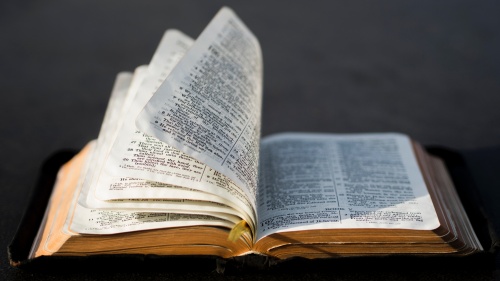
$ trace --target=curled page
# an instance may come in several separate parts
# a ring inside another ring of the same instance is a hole
[[[259,43],[255,37],[230,9],[224,7],[216,16],[177,65],[147,104],[136,120],[137,127],[142,131],[182,151],[227,176],[243,189],[250,198],[254,199],[257,187],[262,88],[262,57]]]
[[[153,137],[147,135],[137,129],[134,123],[136,117],[173,68],[192,44],[193,40],[176,30],[169,30],[165,34],[146,71],[137,71],[128,94],[132,102],[124,104],[120,117],[116,121],[117,132],[113,136],[102,142],[104,146],[97,162],[91,169],[88,187],[84,188],[86,194],[84,206],[95,208],[168,208],[173,205],[166,200],[160,199],[183,199],[208,201],[226,205],[237,211],[245,219],[253,217],[252,200],[226,177],[220,173],[180,151]],[[116,199],[142,199],[139,201],[116,202]]]
[[[214,211],[213,206],[206,206],[199,202],[192,208],[187,207],[184,211],[175,210],[172,212],[168,209],[144,211],[126,210],[110,210],[90,208],[78,204],[78,196],[83,185],[85,175],[91,165],[91,152],[85,152],[95,150],[95,142],[92,142],[79,154],[61,170],[58,180],[58,188],[62,188],[62,194],[55,193],[61,195],[52,199],[56,207],[55,212],[69,210],[68,214],[64,223],[63,232],[70,236],[76,234],[110,234],[134,231],[171,227],[181,227],[199,225],[206,225],[219,226],[229,228],[240,221],[241,218],[230,214],[224,213],[224,207],[219,210],[223,212]],[[53,231],[57,231],[58,227],[54,227],[57,222],[49,221],[51,225],[47,242],[46,249],[55,248],[50,246],[56,244],[60,246],[59,240],[51,238]],[[206,210],[202,212],[194,210],[198,207]],[[183,201],[180,205],[186,205]]]

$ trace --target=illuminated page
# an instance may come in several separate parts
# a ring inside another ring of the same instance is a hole
[[[263,139],[261,150],[261,188],[258,195],[258,239],[275,232],[316,229],[349,228],[392,228],[430,230],[435,229],[440,225],[432,201],[417,163],[409,137],[398,134],[369,134],[343,135],[321,134],[280,134]]]
[[[140,130],[182,151],[227,176],[243,189],[253,202],[256,192],[258,173],[262,87],[262,56],[258,41],[243,23],[229,8],[223,8],[214,18],[147,104],[136,120],[136,124]]]

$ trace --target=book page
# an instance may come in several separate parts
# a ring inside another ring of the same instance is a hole
[[[119,122],[119,129],[112,141],[108,141],[108,152],[102,153],[105,157],[98,162],[85,206],[97,208],[122,208],[131,204],[138,208],[157,208],[160,203],[159,199],[181,199],[210,201],[215,203],[224,204],[240,212],[242,217],[249,218],[254,216],[252,204],[242,190],[235,185],[226,177],[200,162],[153,137],[147,135],[136,128],[134,122],[137,115],[170,72],[191,45],[192,40],[178,31],[169,30],[162,40],[139,86],[132,95],[133,99],[129,108],[125,109]],[[114,204],[103,201],[117,199],[146,199],[139,201],[130,201],[126,204]],[[168,204],[167,200],[162,203]]]
[[[135,197],[129,197],[128,189],[118,192],[111,189],[109,183],[120,181],[120,177],[135,177],[141,168],[131,171],[119,167],[130,160],[128,154],[133,154],[135,150],[126,145],[132,143],[140,143],[140,139],[135,138],[135,135],[140,134],[133,124],[135,117],[156,89],[165,78],[173,67],[182,56],[192,43],[192,39],[175,30],[170,30],[165,33],[150,64],[144,69],[140,69],[135,73],[133,82],[129,90],[127,99],[132,101],[124,104],[122,110],[121,114],[113,124],[109,125],[107,131],[114,130],[114,134],[103,141],[103,148],[99,160],[96,164],[95,173],[91,183],[92,196],[96,196],[103,200],[110,199],[114,199],[119,194],[125,198],[137,198]]]
[[[177,213],[155,212],[114,211],[87,208],[77,205],[71,221],[69,231],[83,234],[111,234],[134,231],[174,227],[183,227],[200,225],[225,227],[229,229],[241,220],[234,216],[228,216],[227,220],[208,215]]]
[[[234,215],[219,213],[213,215],[209,209],[205,214],[199,214],[188,208],[185,213],[179,212],[169,213],[167,208],[156,212],[141,212],[129,210],[105,210],[92,208],[88,208],[78,204],[78,197],[84,181],[85,176],[91,165],[90,158],[92,154],[92,150],[96,148],[95,142],[90,144],[69,163],[60,176],[68,180],[55,186],[57,188],[64,188],[65,196],[59,196],[60,200],[52,203],[61,209],[61,213],[67,214],[64,224],[63,231],[66,235],[83,234],[109,234],[142,230],[172,227],[181,227],[199,225],[209,225],[230,228],[242,219]],[[51,243],[51,234],[49,233],[47,243]],[[66,208],[60,208],[61,204],[65,204]],[[67,199],[64,198],[71,198],[71,205]],[[51,233],[54,228],[50,227]],[[204,206],[201,203],[197,205]],[[61,191],[57,190],[56,194]]]
[[[259,43],[255,37],[230,9],[224,7],[210,23],[151,99],[135,121],[140,130],[182,151],[227,176],[243,189],[251,199],[255,198],[257,184],[262,90],[262,57]]]
[[[124,72],[117,75],[105,113],[96,143],[89,160],[92,164],[87,171],[79,197],[79,203],[85,206],[91,190],[96,183],[97,178],[96,173],[102,168],[102,164],[109,150],[110,144],[112,139],[116,133],[118,128],[118,121],[123,114],[123,109],[130,99],[132,89],[136,88],[134,86],[138,84],[138,77],[142,77],[142,74],[146,71],[145,67],[138,67],[134,73],[134,74]]]
[[[299,230],[340,228],[395,228],[432,230],[439,226],[438,218],[416,160],[410,140],[406,136],[397,134],[363,134],[343,135],[321,134],[300,134],[280,134],[263,139],[261,147],[261,174],[257,208],[258,224],[258,239],[275,232]]]
[[[209,212],[238,213],[241,218],[253,223],[254,212],[251,204],[246,195],[228,179],[221,174],[170,146],[137,130],[134,123],[135,117],[192,43],[191,39],[177,30],[169,30],[164,35],[149,65],[136,68],[130,88],[119,88],[120,101],[109,105],[107,110],[113,112],[112,118],[105,118],[98,138],[96,151],[79,200],[81,205],[90,208],[140,210],[138,209],[165,210],[187,212],[187,208],[194,207],[190,210],[205,214],[210,206]]]

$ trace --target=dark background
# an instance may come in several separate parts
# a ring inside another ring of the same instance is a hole
[[[121,71],[133,71],[136,66],[148,63],[164,31],[169,28],[176,28],[193,37],[198,35],[222,5],[231,6],[260,40],[264,56],[264,73],[263,135],[285,131],[348,132],[380,132],[395,131],[405,133],[426,145],[439,145],[465,151],[500,147],[500,4],[496,1],[349,1],[112,1],[81,0],[8,1],[0,3],[0,247],[0,279],[16,280],[97,279],[180,279],[184,274],[172,271],[138,272],[111,271],[103,275],[90,270],[64,274],[29,272],[9,267],[5,249],[12,238],[26,206],[43,161],[54,152],[66,148],[79,149],[88,141],[96,137],[116,74]],[[282,280],[295,278],[320,279],[386,279],[417,280],[423,278],[452,279],[460,278],[481,280],[491,276],[491,272],[473,268],[417,269],[380,274],[370,271],[349,272],[335,271],[310,272],[306,269],[290,274],[282,272],[220,276],[209,272],[193,273],[183,277],[213,279],[273,278]]]

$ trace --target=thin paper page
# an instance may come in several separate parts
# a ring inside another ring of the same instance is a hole
[[[83,185],[79,200],[80,204],[86,206],[90,197],[94,196],[95,191],[98,187],[105,188],[101,185],[99,177],[102,173],[103,166],[111,148],[114,139],[115,139],[123,121],[123,118],[126,113],[126,108],[130,106],[134,95],[145,76],[147,71],[147,66],[141,66],[136,68],[133,75],[128,83],[128,88],[124,77],[118,76],[112,91],[110,101],[106,110],[105,116],[96,143],[96,147],[91,157],[91,163]]]
[[[203,225],[220,226],[230,228],[242,218],[228,214],[212,212],[214,206],[207,206],[207,202],[199,202],[192,208],[188,207],[184,213],[177,211],[170,214],[168,208],[164,208],[162,212],[144,212],[129,210],[105,210],[85,207],[77,203],[78,194],[83,184],[83,176],[90,167],[90,162],[86,160],[85,168],[81,170],[81,178],[73,192],[72,206],[65,222],[64,232],[69,235],[77,233],[82,234],[110,234],[134,231],[173,227],[181,227],[199,225]],[[192,211],[197,208],[204,208],[206,211]],[[179,205],[189,205],[189,203],[179,202]],[[225,211],[222,205],[220,211]]]
[[[64,186],[68,189],[66,197],[72,198],[70,210],[66,218],[63,230],[66,234],[71,235],[76,233],[83,234],[109,234],[169,227],[174,227],[200,225],[205,225],[220,226],[230,228],[242,219],[233,215],[221,213],[214,213],[209,210],[214,207],[210,205],[207,211],[199,213],[188,208],[185,213],[178,212],[168,213],[167,207],[161,212],[142,212],[130,210],[110,211],[84,207],[79,204],[77,199],[83,184],[84,177],[91,165],[90,158],[91,153],[84,153],[77,156],[78,162],[73,161],[69,163],[74,167],[69,167],[64,175],[68,179]],[[207,202],[201,202],[198,208],[207,208]],[[89,145],[86,150],[90,150],[95,149],[95,145]],[[61,204],[68,204],[66,199],[61,202]],[[46,244],[50,244],[50,234]],[[185,202],[178,202],[182,205]],[[222,211],[226,210],[221,208]]]
[[[99,184],[112,182],[112,180],[120,180],[121,177],[141,177],[140,173],[137,174],[133,173],[140,169],[128,169],[121,167],[131,160],[129,155],[140,154],[135,151],[136,147],[130,147],[130,143],[137,145],[141,143],[143,134],[136,129],[134,125],[134,120],[136,116],[156,89],[170,72],[173,67],[184,54],[186,50],[192,43],[192,39],[175,30],[169,30],[165,34],[161,41],[159,46],[146,72],[137,73],[143,75],[143,78],[137,77],[134,81],[140,79],[140,84],[135,88],[130,89],[132,100],[129,106],[124,108],[121,117],[117,122],[118,130],[114,137],[106,141],[107,151],[103,152],[104,157],[97,163],[96,174],[93,178],[91,188],[92,192],[92,196],[96,196],[102,200],[111,199],[115,199],[114,194],[119,194],[123,197],[128,190],[124,192],[117,192],[111,188],[109,184]],[[156,158],[154,151],[150,151],[151,157]]]
[[[146,213],[126,211],[115,211],[92,209],[88,209],[81,206],[77,205],[75,213],[71,225],[70,231],[85,234],[111,234],[125,232],[163,228],[192,226],[203,225],[219,226],[229,228],[239,221],[237,219],[233,221],[224,220],[211,216],[207,215],[164,213]]]
[[[433,230],[439,226],[439,221],[429,194],[414,155],[410,141],[406,136],[394,134],[325,135],[319,134],[280,134],[264,139],[262,143],[261,182],[257,212],[259,229],[258,238],[275,232],[312,229],[351,228],[396,228]]]
[[[244,212],[243,217],[253,217],[252,203],[239,188],[231,184],[228,179],[219,173],[180,151],[164,143],[137,130],[134,124],[135,117],[140,111],[174,66],[184,54],[187,48],[192,44],[192,40],[178,31],[169,30],[162,40],[149,66],[141,85],[137,89],[129,109],[124,111],[122,118],[117,122],[121,124],[113,142],[109,141],[108,153],[102,153],[108,156],[97,163],[94,169],[99,172],[93,177],[91,187],[85,205],[91,207],[112,207],[110,202],[103,202],[104,200],[123,199],[147,199],[178,198],[186,194],[186,199],[210,201],[229,205],[240,212]],[[137,204],[137,208],[143,208],[149,203],[143,200],[140,204],[131,202],[126,205]],[[140,184],[135,184],[138,179],[145,180]],[[180,189],[175,186],[187,187],[187,189]],[[197,193],[193,189],[203,191]],[[126,206],[122,204],[117,206]]]
[[[90,163],[94,164],[89,167],[88,172],[85,176],[85,178],[82,189],[80,193],[79,202],[85,206],[87,199],[95,174],[101,167],[106,154],[109,150],[109,146],[114,135],[116,134],[118,122],[122,114],[122,110],[127,101],[134,76],[130,73],[120,73],[116,78],[107,107],[98,137],[96,141],[95,148],[92,152]],[[138,68],[138,70],[144,68]]]
[[[168,212],[189,212],[202,214],[208,212],[217,212],[216,217],[226,213],[236,215],[250,223],[254,224],[253,214],[248,199],[238,192],[233,192],[238,189],[234,186],[230,186],[230,182],[222,183],[227,186],[227,190],[233,196],[233,200],[226,199],[212,194],[193,189],[135,178],[108,178],[109,182],[104,181],[99,183],[108,186],[118,194],[123,193],[123,197],[110,200],[100,200],[92,196],[88,197],[83,206],[90,208],[127,210],[148,210],[156,212],[171,210]],[[247,208],[241,208],[242,204],[237,202],[246,202]],[[208,209],[207,206],[213,206],[217,208]],[[181,199],[183,204],[177,204]]]
[[[136,120],[139,129],[188,154],[232,179],[251,199],[255,198],[257,184],[262,88],[262,57],[259,43],[255,37],[230,9],[224,7],[211,22],[147,104]]]

